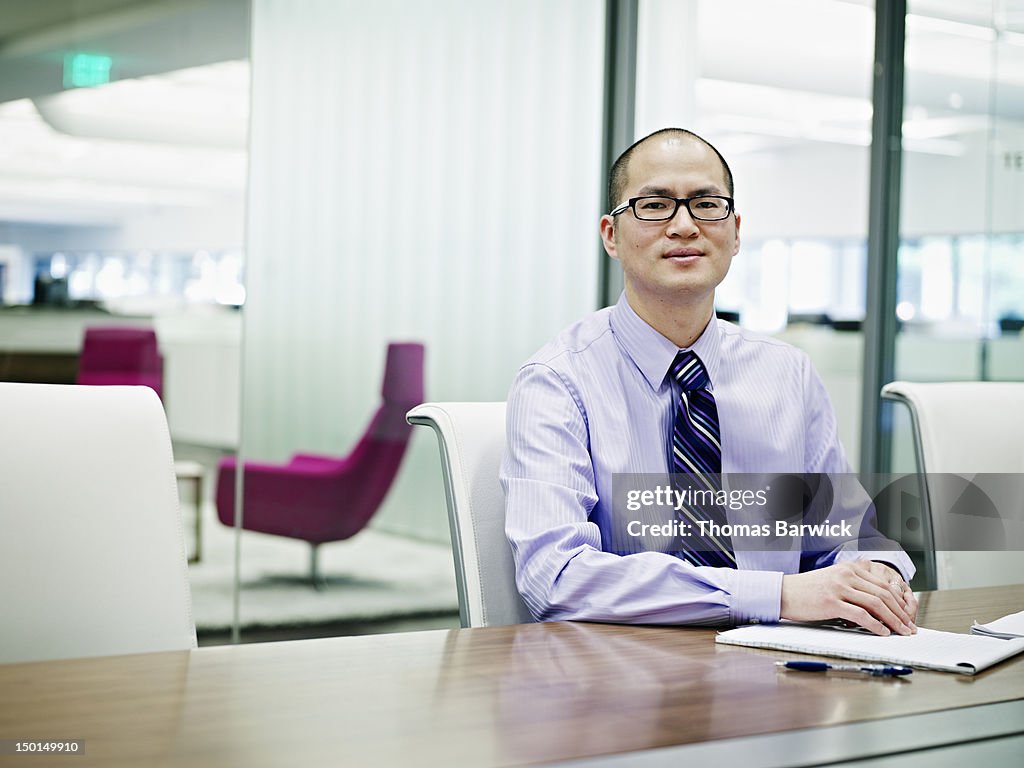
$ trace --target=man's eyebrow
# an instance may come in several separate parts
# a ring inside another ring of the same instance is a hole
[[[638,196],[655,195],[675,198],[675,191],[668,188],[650,185],[641,188],[638,192]],[[688,197],[698,197],[708,195],[721,195],[722,193],[718,187],[713,185],[699,188],[692,191]]]
[[[697,197],[707,195],[722,195],[723,193],[717,186],[711,185],[713,186],[707,186],[694,190],[690,195],[690,197]]]
[[[638,195],[642,196],[647,195],[654,195],[674,197],[674,191],[664,187],[660,187],[651,185],[643,186],[638,192]]]

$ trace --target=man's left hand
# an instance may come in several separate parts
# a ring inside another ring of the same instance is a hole
[[[871,561],[870,566],[872,573],[886,579],[890,589],[910,615],[912,621],[916,621],[918,607],[918,601],[908,583],[904,581],[903,577],[897,569],[889,564],[881,561]]]

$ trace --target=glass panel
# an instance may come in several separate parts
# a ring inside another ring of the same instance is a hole
[[[1018,319],[1024,314],[1024,172],[1017,161],[1024,143],[1024,36],[1019,3],[1008,0],[984,0],[967,5],[931,0],[912,0],[908,5],[904,140],[905,155],[901,223],[904,244],[899,255],[899,316],[902,323],[897,342],[896,377],[911,380],[1022,379],[1024,352]]]
[[[952,3],[941,0],[909,0],[907,18],[903,188],[901,215],[901,246],[898,256],[899,331],[896,341],[895,375],[899,380],[932,381],[1024,380],[1024,341],[1019,320],[1024,310],[1024,170],[1016,163],[1024,142],[1024,8],[1018,0],[981,0],[971,3]],[[989,552],[982,561],[964,560],[965,552],[938,552],[939,582],[959,587],[996,577],[1002,557]],[[920,462],[913,450],[913,433],[903,408],[892,408],[892,469],[900,471],[920,471]],[[1019,560],[1019,553],[1001,553]]]
[[[873,4],[822,0],[787,0],[765,4],[756,0],[641,0],[638,53],[636,136],[667,126],[691,128],[717,146],[729,162],[736,180],[736,210],[742,217],[742,248],[716,297],[718,310],[738,313],[741,326],[780,336],[806,350],[822,375],[837,412],[841,437],[851,463],[858,463],[862,339],[859,327],[864,314],[867,210],[874,22]],[[690,30],[680,44],[680,29]]]
[[[298,452],[340,459],[359,441],[380,399],[386,346],[394,340],[425,344],[427,400],[504,400],[516,368],[565,324],[592,309],[597,293],[596,263],[603,56],[603,9],[588,0],[565,2],[474,3],[457,0],[427,3],[328,1],[302,3],[256,0],[253,4],[253,122],[244,360],[243,458],[281,466]],[[297,623],[444,611],[457,623],[446,510],[435,436],[416,427],[404,463],[367,528],[344,542],[326,538],[319,564],[328,588],[317,593],[307,583],[278,605],[275,619]],[[242,621],[255,624],[281,576],[307,577],[310,547],[303,539],[245,533],[243,537]],[[297,495],[288,513],[298,520],[303,502]],[[350,499],[337,499],[339,516]]]
[[[231,621],[232,536],[215,527],[212,499],[217,461],[238,445],[240,352],[249,112],[248,5],[244,0],[161,4],[159,13],[141,13],[137,3],[24,3],[5,17],[0,95],[0,379],[72,384],[89,373],[113,383],[138,383],[147,371],[96,372],[82,351],[86,331],[98,326],[154,330],[163,366],[159,378],[174,454],[193,595],[194,617],[204,643],[213,628],[224,630]]]

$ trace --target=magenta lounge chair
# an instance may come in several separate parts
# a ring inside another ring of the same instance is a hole
[[[85,332],[76,383],[87,385],[149,385],[162,400],[163,360],[159,352],[155,330],[148,328],[117,327],[89,327]]]
[[[405,413],[424,399],[423,345],[418,343],[391,343],[388,347],[381,403],[359,441],[346,457],[295,454],[287,464],[245,462],[243,474],[244,483],[242,525],[243,529],[304,540],[311,544],[310,579],[315,587],[323,583],[318,567],[318,548],[320,544],[349,538],[366,526],[384,499],[396,475],[407,447],[411,429],[405,420]],[[218,517],[227,526],[234,526],[236,458],[228,458],[220,461],[216,494]]]

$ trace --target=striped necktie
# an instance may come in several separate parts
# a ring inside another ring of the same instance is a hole
[[[708,388],[709,378],[701,359],[693,351],[679,351],[669,372],[680,387],[680,402],[676,411],[671,439],[669,467],[677,490],[691,494],[702,491],[711,493],[693,503],[683,503],[677,513],[687,532],[683,539],[686,558],[698,565],[736,568],[736,561],[729,538],[712,529],[726,523],[725,511],[717,503],[701,503],[710,500],[710,495],[720,491],[722,465],[720,431],[716,402]],[[703,534],[700,524],[702,520],[705,524]]]

